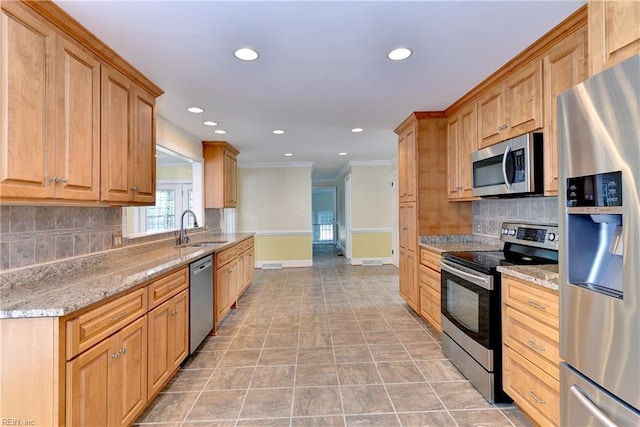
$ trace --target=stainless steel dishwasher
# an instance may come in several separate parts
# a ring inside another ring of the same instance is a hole
[[[214,327],[214,287],[213,256],[209,255],[190,264],[190,296],[189,300],[190,308],[190,327],[189,354],[192,354]]]

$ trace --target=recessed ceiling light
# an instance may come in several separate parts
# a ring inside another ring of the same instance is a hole
[[[403,60],[411,56],[412,52],[410,49],[406,48],[398,48],[389,52],[387,56],[391,60],[396,61]]]
[[[361,128],[356,128],[358,127],[351,129],[351,132],[356,133],[364,132],[362,131],[365,129]]]
[[[234,56],[238,59],[245,61],[251,61],[256,60],[259,56],[258,52],[250,48],[239,48],[241,49],[237,49],[234,53]]]
[[[219,130],[215,130],[214,133],[219,134],[226,134],[227,132],[226,130],[218,129]]]
[[[284,130],[276,129],[277,130],[273,130],[272,133],[275,134],[279,135],[284,134]]]
[[[218,124],[217,122],[213,121],[204,121],[203,124],[207,126],[217,126]]]
[[[293,153],[284,153],[284,156],[289,157],[293,156]]]
[[[337,154],[340,156],[345,156],[348,154],[345,152],[341,152]]]
[[[193,107],[187,107],[187,111],[192,113],[199,114],[204,112],[204,109],[200,107],[191,106]]]

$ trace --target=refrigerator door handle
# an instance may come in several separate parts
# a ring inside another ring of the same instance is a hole
[[[603,426],[608,427],[618,427],[618,425],[612,420],[588,398],[580,388],[574,383],[570,388],[571,393],[575,396],[585,409],[587,409]]]

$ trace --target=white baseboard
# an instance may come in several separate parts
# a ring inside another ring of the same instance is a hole
[[[313,260],[287,260],[283,261],[273,260],[268,261],[256,261],[256,268],[265,269],[291,268],[308,267],[313,267]]]
[[[350,260],[350,265],[357,265],[362,266],[373,265],[392,264],[393,262],[392,257],[387,257],[383,258],[354,258]]]

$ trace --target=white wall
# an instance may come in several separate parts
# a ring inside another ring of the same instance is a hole
[[[390,230],[392,218],[391,207],[391,177],[392,169],[390,164],[376,165],[378,164],[366,165],[362,165],[352,162],[351,170],[352,180],[352,229],[386,229]]]
[[[200,140],[160,116],[156,116],[156,144],[196,161],[202,161],[203,155],[202,148],[202,144]]]

